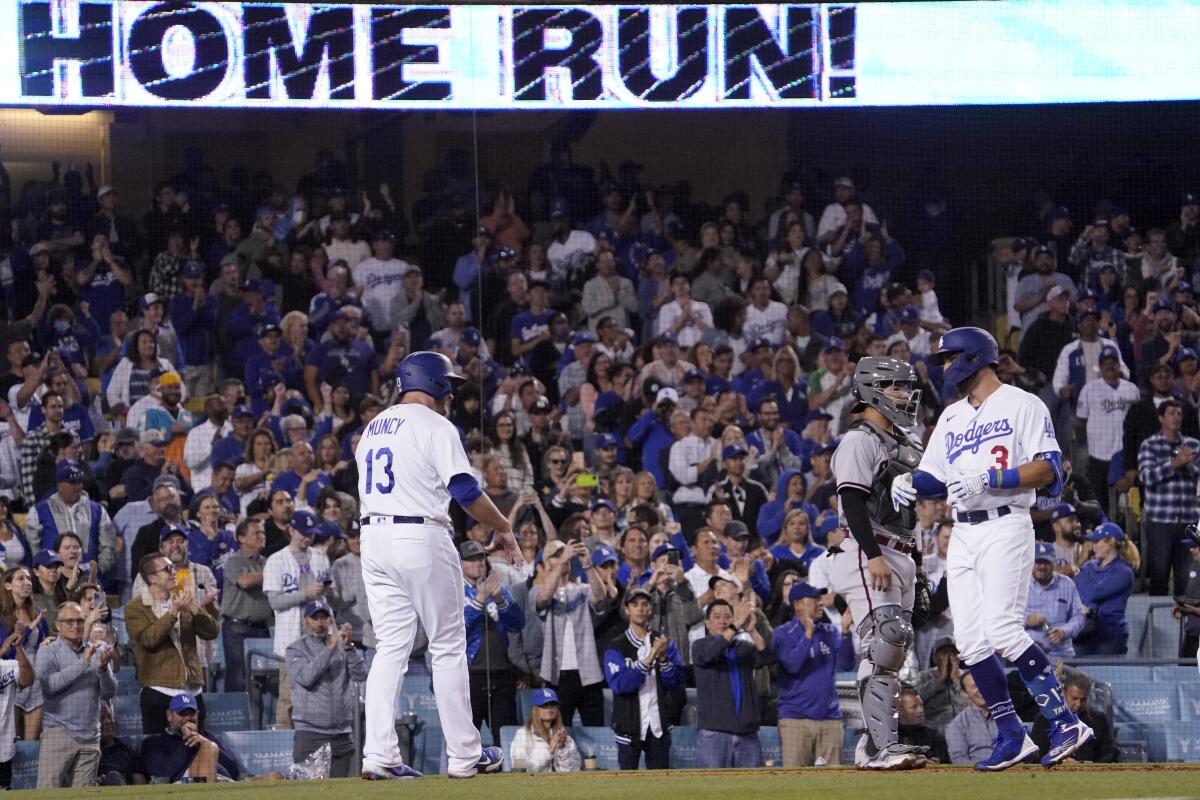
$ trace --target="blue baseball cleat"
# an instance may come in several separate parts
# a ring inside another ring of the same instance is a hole
[[[1072,724],[1056,723],[1050,729],[1050,747],[1048,752],[1041,760],[1042,766],[1049,768],[1056,765],[1070,756],[1081,746],[1090,740],[1094,734],[1092,729],[1077,718]]]
[[[365,780],[399,780],[423,777],[423,774],[403,764],[389,767],[376,767],[364,765],[361,772],[361,778]]]
[[[481,755],[473,771],[467,774],[457,774],[449,771],[448,776],[452,778],[469,778],[481,773],[486,774],[499,772],[503,768],[504,756],[501,748],[493,746],[482,748]]]
[[[1022,732],[1021,738],[1006,737],[1002,734],[997,736],[993,743],[993,750],[991,756],[975,764],[975,770],[987,772],[1001,771],[1021,762],[1038,752],[1038,747],[1026,733]]]

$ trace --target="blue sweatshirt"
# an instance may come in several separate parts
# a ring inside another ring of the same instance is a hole
[[[1074,578],[1082,603],[1094,613],[1098,630],[1104,636],[1128,635],[1126,605],[1132,590],[1134,577],[1132,568],[1121,558],[1116,558],[1105,567],[1095,558],[1084,563]]]
[[[658,418],[653,409],[644,412],[629,430],[628,437],[633,444],[641,448],[642,454],[642,468],[654,475],[657,485],[661,489],[666,488],[666,479],[660,464],[660,455],[663,450],[670,447],[675,440],[669,430]]]
[[[794,619],[774,631],[772,649],[778,661],[779,715],[781,719],[829,720],[841,718],[834,674],[839,670],[854,669],[855,661],[852,639],[845,637],[830,623],[816,622],[812,639],[806,637],[804,626]]]
[[[797,508],[803,508],[809,515],[810,527],[815,527],[815,520],[818,513],[816,507],[810,503],[794,502],[789,505],[786,501],[788,483],[793,476],[800,474],[799,470],[788,469],[781,472],[776,483],[776,500],[768,502],[761,507],[757,520],[757,532],[762,539],[769,544],[773,544],[779,536],[788,511]]]
[[[215,295],[210,293],[207,297],[206,304],[195,310],[192,296],[181,294],[172,299],[169,306],[169,317],[176,331],[186,364],[191,365],[207,364],[213,360],[214,350],[213,345],[217,331],[217,321],[220,305]]]
[[[488,614],[488,603],[480,602],[476,597],[476,587],[466,584],[465,589],[464,621],[466,626],[467,638],[466,652],[468,663],[472,662],[481,650],[485,633],[485,619]],[[498,619],[492,622],[500,638],[502,646],[507,650],[508,644],[508,634],[521,632],[525,624],[524,612],[511,596],[507,587],[501,587],[502,599],[497,603]]]

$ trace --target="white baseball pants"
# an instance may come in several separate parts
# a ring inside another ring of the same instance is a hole
[[[395,727],[396,707],[419,619],[427,634],[432,663],[432,680],[447,752],[449,771],[459,774],[473,774],[481,754],[480,733],[472,724],[464,616],[464,583],[459,556],[446,529],[440,525],[391,524],[363,526],[361,561],[369,609],[378,642],[366,687],[364,766],[389,767],[402,763]]]

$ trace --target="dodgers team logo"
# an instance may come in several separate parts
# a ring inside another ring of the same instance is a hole
[[[981,423],[973,421],[964,432],[960,433],[949,432],[945,434],[945,445],[948,462],[953,463],[957,457],[966,452],[977,454],[981,445],[986,442],[1006,437],[1012,434],[1013,430],[1008,418]]]

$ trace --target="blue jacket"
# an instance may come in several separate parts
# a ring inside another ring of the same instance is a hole
[[[765,567],[761,561],[755,560],[752,564],[750,575],[750,585],[763,601],[768,600],[771,594],[772,586]],[[732,562],[726,554],[725,546],[721,544],[721,553],[718,559],[718,566],[729,571]]]
[[[223,462],[228,461],[236,467],[242,463],[246,444],[238,440],[232,432],[215,443],[212,448],[211,463],[215,466]]]
[[[1075,577],[1076,586],[1082,602],[1094,615],[1097,628],[1102,636],[1128,635],[1128,623],[1126,617],[1126,605],[1132,591],[1134,577],[1132,568],[1120,557],[1103,567],[1098,560],[1092,559],[1084,563]]]
[[[171,300],[169,306],[169,317],[175,328],[184,358],[184,363],[191,365],[207,364],[213,360],[213,344],[217,329],[217,321],[220,305],[215,295],[210,293],[204,306],[199,309],[194,309],[192,296],[180,294]]]
[[[779,719],[839,720],[841,716],[835,680],[835,671],[853,669],[855,661],[852,639],[843,635],[830,623],[816,622],[812,639],[806,637],[804,627],[794,619],[774,631],[772,649],[778,661]]]
[[[814,525],[818,510],[810,503],[793,503],[788,507],[786,502],[787,492],[787,484],[793,476],[801,474],[799,470],[789,469],[781,472],[777,480],[775,495],[777,499],[764,504],[760,510],[757,521],[757,530],[760,537],[769,544],[774,543],[781,531],[787,512],[793,508],[802,508],[808,513],[810,525]]]
[[[476,600],[476,588],[471,585],[465,585],[465,594],[464,617],[467,635],[466,657],[469,663],[473,662],[482,647],[485,630],[485,623],[488,613],[486,605]],[[523,630],[525,623],[525,616],[520,606],[513,599],[507,587],[501,586],[502,603],[497,603],[498,618],[494,623],[504,649],[508,648],[508,634],[517,634]]]
[[[660,455],[663,450],[670,447],[675,440],[667,427],[658,418],[653,409],[644,412],[629,430],[628,439],[642,450],[642,468],[654,475],[658,487],[662,489],[666,487],[666,479],[660,464]]]
[[[233,348],[231,364],[235,375],[243,372],[245,363],[258,349],[257,338],[255,331],[258,326],[264,324],[280,324],[280,316],[277,310],[269,303],[264,306],[263,314],[254,316],[247,305],[240,305],[233,309],[226,321],[226,326]]]
[[[104,512],[98,502],[89,500],[90,525],[87,540],[83,543],[84,551],[81,561],[84,565],[97,560],[99,551],[99,526]],[[42,524],[41,539],[44,546],[51,547],[60,534],[48,500],[43,500],[35,505],[38,513],[38,520]],[[22,543],[25,547],[26,555],[29,559],[28,566],[32,564],[28,542],[22,538]]]

